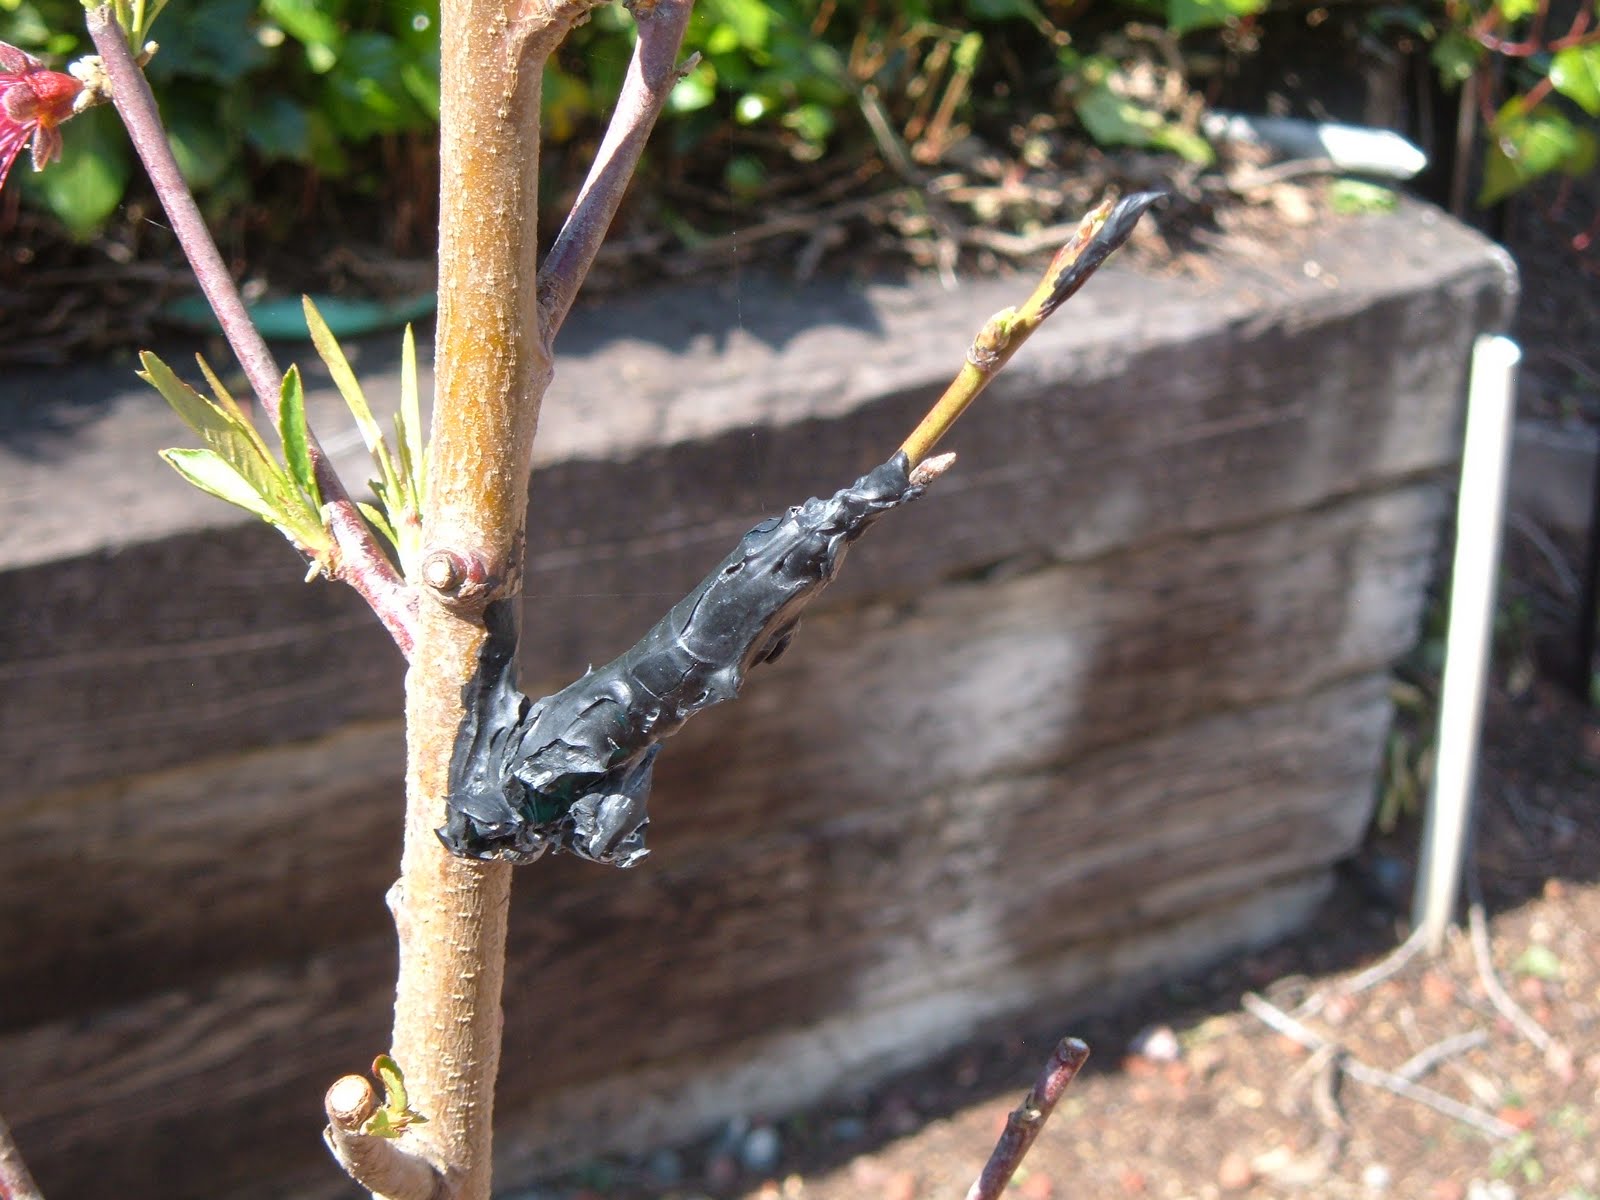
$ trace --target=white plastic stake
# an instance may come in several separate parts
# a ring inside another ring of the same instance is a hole
[[[1477,764],[1484,689],[1489,661],[1514,398],[1514,372],[1522,354],[1515,342],[1503,336],[1483,336],[1476,341],[1472,357],[1439,722],[1436,769],[1425,820],[1421,861],[1414,898],[1413,921],[1431,952],[1437,952],[1455,915]]]

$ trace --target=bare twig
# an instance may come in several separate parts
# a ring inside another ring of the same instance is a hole
[[[1544,1054],[1549,1055],[1556,1044],[1554,1038],[1511,998],[1499,980],[1493,961],[1482,897],[1473,879],[1469,879],[1468,886],[1472,894],[1469,905],[1469,936],[1479,977],[1493,1006],[1522,1036]]]
[[[1386,1090],[1434,1109],[1493,1138],[1508,1139],[1519,1131],[1509,1123],[1393,1073],[1369,1066],[1339,1047],[1339,1069],[1352,1080]],[[1268,1026],[1314,1052],[1337,1044],[1316,1034],[1305,1025],[1255,993],[1246,993],[1241,999],[1242,1007]]]
[[[966,1194],[966,1200],[994,1200],[1001,1196],[1063,1094],[1089,1057],[1089,1047],[1077,1038],[1065,1038],[1056,1047],[1054,1053],[1020,1106],[1010,1114],[1007,1124],[983,1169]]]
[[[1353,996],[1401,972],[1424,946],[1425,940],[1419,931],[1413,931],[1403,942],[1373,965],[1326,992],[1317,992],[1296,1010],[1305,1016],[1319,1012],[1330,993],[1342,996]]]
[[[677,56],[692,10],[694,0],[636,0],[628,5],[636,21],[638,39],[613,115],[589,172],[570,213],[539,273],[538,300],[543,333],[548,345],[561,327],[604,239],[638,163],[646,141],[674,85],[693,64],[677,65]]]
[[[395,1139],[363,1133],[362,1126],[380,1107],[373,1085],[362,1076],[350,1075],[339,1078],[325,1094],[325,1111],[330,1122],[324,1131],[324,1142],[356,1184],[388,1200],[440,1200],[446,1193],[444,1179],[429,1163],[402,1150]]]
[[[11,1136],[4,1119],[0,1119],[0,1196],[7,1200],[42,1200],[42,1196]]]
[[[1487,1043],[1488,1035],[1483,1029],[1469,1031],[1442,1039],[1420,1050],[1393,1072],[1396,1076],[1409,1082],[1414,1082],[1450,1058]]]
[[[89,11],[86,22],[112,86],[112,101],[149,176],[194,273],[263,410],[276,424],[282,373],[255,325],[181,174],[162,125],[155,99],[109,5]],[[415,598],[382,551],[315,438],[307,446],[326,509],[325,519],[339,549],[338,560],[331,565],[333,577],[351,585],[369,604],[408,659],[414,646]]]

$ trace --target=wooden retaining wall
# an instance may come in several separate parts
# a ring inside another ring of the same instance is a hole
[[[514,894],[498,1145],[505,1185],[589,1153],[688,1135],[735,1111],[771,1111],[865,1083],[1006,1017],[1105,993],[1293,930],[1363,832],[1389,716],[1386,671],[1413,641],[1454,455],[1470,340],[1508,320],[1515,284],[1505,256],[1430,210],[1411,206],[1291,240],[1273,260],[1223,263],[1206,283],[1109,272],[1037,337],[951,440],[962,460],[921,503],[875,528],[782,662],[753,676],[745,700],[693,722],[660,758],[648,863],[628,873],[555,859],[520,870]],[[0,408],[25,413],[0,431],[0,947],[0,1106],[51,1200],[348,1195],[319,1146],[321,1089],[385,1048],[395,957],[383,896],[399,859],[400,659],[354,598],[328,585],[303,586],[279,538],[185,491],[147,451],[178,438],[158,402],[87,370],[0,380]],[[948,377],[974,327],[1017,289],[991,280],[955,291],[777,285],[751,279],[608,306],[573,323],[542,433],[531,515],[525,678],[551,686],[620,650],[761,514],[842,484],[884,456]]]

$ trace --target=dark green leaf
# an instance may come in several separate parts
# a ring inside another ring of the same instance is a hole
[[[205,104],[190,90],[182,98],[164,105],[169,140],[185,181],[196,191],[209,190],[231,171],[239,169],[234,139],[217,120],[214,107]]]
[[[363,32],[350,35],[336,66],[326,77],[330,100],[324,107],[334,124],[348,137],[360,141],[373,135],[423,127],[428,121],[406,91],[403,69],[408,61],[397,41],[384,33]]]
[[[1447,87],[1456,87],[1469,78],[1487,52],[1486,48],[1475,38],[1462,31],[1452,29],[1444,32],[1432,48],[1431,59],[1442,80]]]
[[[154,81],[164,82],[180,77],[206,79],[229,85],[268,61],[267,50],[254,35],[255,0],[172,0],[160,28],[161,51],[151,60],[148,72]]]
[[[244,130],[246,138],[255,151],[268,160],[289,160],[310,164],[312,155],[311,120],[306,109],[285,95],[278,93],[262,96],[258,103],[250,107]]]

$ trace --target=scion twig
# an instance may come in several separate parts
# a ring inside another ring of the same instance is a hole
[[[1077,1038],[1065,1038],[1056,1047],[1054,1053],[1020,1106],[1010,1114],[1006,1125],[988,1161],[966,1194],[966,1200],[995,1200],[1004,1193],[1009,1182],[1036,1139],[1060,1098],[1089,1057],[1089,1047]]]
[[[1106,259],[1126,240],[1144,212],[1161,197],[1161,193],[1139,193],[1117,202],[1105,201],[1083,219],[1071,240],[1057,252],[1042,279],[1022,306],[997,312],[981,329],[967,353],[966,362],[939,401],[900,447],[913,466],[922,461],[970,404],[982,392],[1039,325],[1078,290]]]

